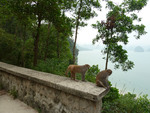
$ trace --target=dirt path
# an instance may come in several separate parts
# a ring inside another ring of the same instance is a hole
[[[14,100],[13,97],[9,95],[9,94],[4,91],[0,91],[0,113],[39,113],[37,111],[32,108],[28,106],[24,103],[17,99]]]

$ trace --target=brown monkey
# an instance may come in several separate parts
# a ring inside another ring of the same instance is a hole
[[[108,69],[106,70],[104,70],[98,73],[96,77],[96,84],[97,86],[106,88],[106,89],[110,87],[108,81],[108,75],[109,77],[112,73],[112,70]]]
[[[69,65],[67,69],[66,74],[67,75],[70,70],[71,74],[71,79],[75,80],[75,76],[77,76],[74,74],[78,73],[81,73],[82,75],[82,81],[85,81],[85,75],[86,71],[90,68],[90,65],[86,64],[84,65]]]

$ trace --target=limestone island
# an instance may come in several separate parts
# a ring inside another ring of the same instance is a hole
[[[140,46],[136,46],[138,47],[135,47],[134,51],[137,52],[144,52],[144,49]]]

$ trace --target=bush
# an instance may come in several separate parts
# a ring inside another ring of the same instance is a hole
[[[15,87],[12,87],[14,88],[10,90],[10,93],[13,97],[15,100],[18,96],[18,93]]]
[[[137,100],[136,105],[134,110],[138,113],[150,113],[150,100],[148,99],[148,95],[144,95],[141,97],[137,98],[136,102]]]
[[[99,70],[98,65],[92,65],[88,71],[87,72],[85,78],[86,80],[91,82],[95,83],[96,79],[96,75],[100,72],[100,68]]]
[[[119,91],[117,88],[113,87],[111,87],[109,92],[108,93],[105,97],[103,97],[102,101],[105,102],[112,102],[119,98],[119,94],[120,96]]]
[[[109,100],[104,101],[103,105],[103,109],[102,113],[150,113],[150,101],[147,97],[147,95],[143,95],[143,97],[138,97],[137,99],[136,94],[126,93],[128,94],[121,95],[123,94],[119,94],[119,98],[114,100],[115,101],[109,101],[111,100],[107,101]]]
[[[95,83],[96,79],[96,76],[100,70],[99,71],[98,65],[92,65],[88,70],[85,75],[85,80],[87,80],[87,81]],[[76,75],[76,79],[81,80],[82,79],[82,75],[78,73]]]
[[[54,59],[48,59],[45,61],[39,61],[38,65],[35,67],[33,68],[36,70],[37,70],[50,73],[59,75],[64,76],[65,74],[65,72],[69,64],[69,62],[65,60],[63,60],[52,58]]]

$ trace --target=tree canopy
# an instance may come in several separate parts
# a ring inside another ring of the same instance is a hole
[[[7,36],[3,36],[0,38],[8,36],[7,39],[12,41],[13,43],[17,43],[15,47],[17,48],[12,50],[11,54],[12,53],[16,53],[11,55],[16,57],[16,62],[8,59],[6,57],[8,53],[5,56],[5,58],[0,58],[1,61],[2,59],[6,62],[12,62],[12,63],[20,66],[29,67],[36,66],[38,63],[38,61],[43,60],[55,58],[67,59],[68,64],[72,58],[72,54],[70,46],[68,40],[68,38],[70,38],[72,34],[72,26],[73,28],[72,20],[66,16],[64,12],[68,10],[71,6],[72,2],[69,2],[65,0],[27,0],[1,0],[0,3],[0,11],[3,13],[0,13],[0,25],[1,31]],[[2,40],[2,45],[7,42],[6,40]],[[7,44],[6,49],[9,48]],[[1,45],[1,49],[3,48]],[[10,46],[11,48],[11,43]]]
[[[145,30],[145,26],[142,24],[135,24],[134,20],[135,21],[141,22],[141,18],[139,18],[135,12],[135,11],[140,10],[146,5],[147,1],[141,1],[125,0],[119,5],[114,4],[112,1],[108,1],[106,7],[109,8],[109,13],[108,11],[106,22],[102,21],[102,22],[97,21],[97,23],[92,25],[94,29],[95,27],[98,31],[98,33],[96,37],[93,41],[93,43],[98,42],[96,41],[102,40],[103,44],[106,45],[106,46],[102,52],[105,54],[107,54],[106,59],[106,68],[104,69],[107,69],[108,59],[113,63],[115,64],[115,68],[117,68],[121,67],[123,71],[127,71],[128,69],[132,69],[134,65],[134,63],[128,59],[127,51],[124,49],[123,48],[123,44],[125,44],[125,46],[128,42],[129,36],[132,32],[137,32],[137,35],[135,35],[135,38],[139,39],[141,35],[142,35],[146,34]]]

